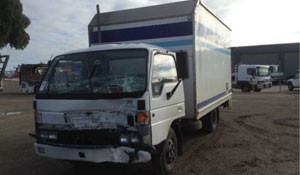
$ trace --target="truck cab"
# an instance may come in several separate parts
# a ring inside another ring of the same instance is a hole
[[[244,92],[249,92],[252,90],[259,92],[263,89],[266,88],[271,88],[272,84],[268,65],[238,65],[235,70],[233,74],[234,78],[233,79],[233,83],[236,87],[241,89],[243,93]]]
[[[175,53],[157,47],[144,44],[108,44],[104,45],[93,46],[87,49],[63,54],[56,57],[51,64],[36,95],[35,105],[36,136],[37,140],[34,145],[35,151],[38,155],[62,160],[96,162],[138,163],[150,161],[159,150],[160,145],[168,142],[169,147],[163,149],[169,166],[171,166],[177,155],[177,143],[175,123],[185,116],[184,96],[182,79],[179,74],[178,66]]]
[[[279,84],[283,82],[283,72],[280,72],[279,69],[280,66],[278,65],[270,65],[270,73],[272,85]]]

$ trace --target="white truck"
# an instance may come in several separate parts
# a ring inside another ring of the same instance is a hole
[[[43,64],[42,63],[38,64],[22,64],[20,68],[19,79],[19,92],[26,93],[36,93],[43,77],[43,76],[47,69],[47,64]]]
[[[270,68],[270,74],[272,85],[274,85],[284,83],[284,79],[283,75],[284,76],[283,72],[279,72],[279,67],[281,66],[277,65],[268,65],[270,66],[269,70]]]
[[[133,163],[139,163],[152,161],[156,174],[166,174],[173,169],[177,156],[182,150],[182,135],[181,126],[183,122],[202,122],[203,129],[211,133],[217,128],[220,107],[231,107],[231,100],[232,96],[231,85],[230,29],[214,15],[199,1],[185,1],[150,7],[101,14],[101,44],[90,43],[92,46],[86,49],[69,52],[56,56],[49,67],[36,96],[34,103],[36,128],[34,149],[38,155],[50,158],[72,161],[79,161],[99,163],[104,162]],[[89,26],[92,32],[97,32],[97,27]],[[95,41],[91,36],[99,37],[90,32],[90,41]]]
[[[255,92],[259,92],[263,89],[266,88],[271,88],[272,84],[269,69],[270,67],[267,65],[250,65],[243,64],[239,65],[236,65],[232,75],[232,83],[233,87],[237,88],[242,90],[242,92],[249,92],[254,89]]]

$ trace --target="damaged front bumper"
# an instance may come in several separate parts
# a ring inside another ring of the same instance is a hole
[[[55,146],[36,143],[34,145],[34,149],[37,154],[45,157],[64,160],[68,160],[83,161],[97,163],[107,162],[122,163],[145,163],[151,161],[151,154],[146,151],[140,150],[135,153],[136,150],[133,148],[122,146],[118,147],[100,148],[91,149],[83,148],[71,148]],[[135,154],[133,160],[130,160],[131,155]]]

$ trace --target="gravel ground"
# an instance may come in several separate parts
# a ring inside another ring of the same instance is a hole
[[[258,93],[243,93],[235,92],[233,96],[233,108],[229,110],[221,110],[221,120],[218,128],[216,132],[212,134],[205,134],[200,131],[195,132],[187,131],[184,134],[184,153],[178,159],[173,175],[193,175],[200,174],[204,175],[209,174],[215,175],[256,174],[270,174],[275,175],[284,174],[299,175],[299,91],[289,92],[285,91],[282,93],[271,93],[266,92]],[[100,174],[119,175],[152,174],[151,168],[147,165],[138,165],[134,166],[110,164],[94,165],[83,168],[76,168],[64,161],[54,160],[44,158],[36,156],[33,151],[33,146],[34,140],[27,134],[34,131],[33,115],[31,110],[33,95],[0,94],[0,174],[3,175],[15,175],[19,174],[28,175],[43,175],[62,174],[66,175],[77,174]],[[22,112],[21,114],[5,116],[1,112]]]

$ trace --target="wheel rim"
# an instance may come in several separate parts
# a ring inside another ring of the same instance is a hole
[[[177,151],[176,146],[173,140],[170,138],[169,140],[168,138],[167,144],[166,159],[166,163],[169,165],[173,165],[176,159],[177,155]]]

